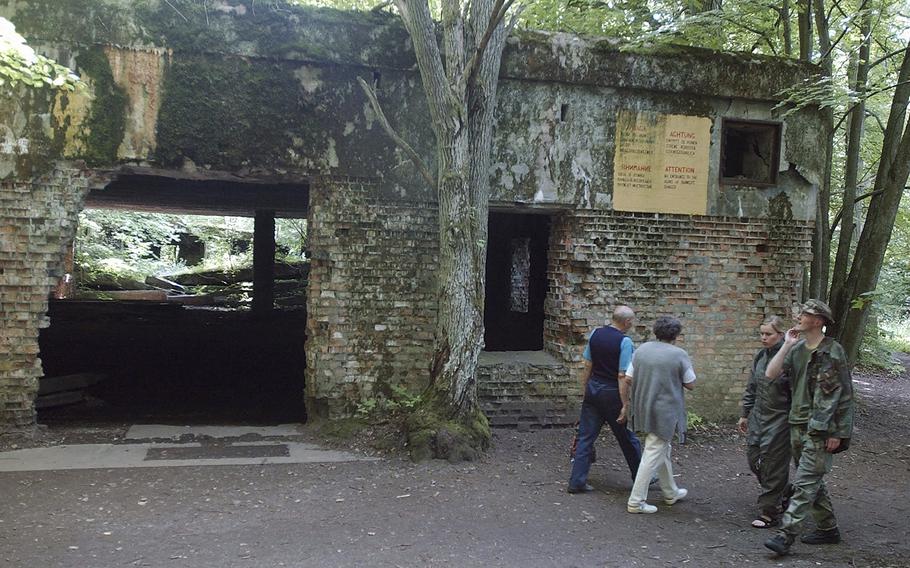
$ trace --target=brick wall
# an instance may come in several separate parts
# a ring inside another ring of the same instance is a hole
[[[379,196],[378,185],[370,180],[318,178],[311,185],[308,238],[311,260],[307,305],[307,388],[308,412],[337,418],[352,413],[360,399],[389,394],[389,384],[401,384],[416,387],[425,383],[432,353],[435,312],[434,278],[437,261],[437,213],[435,203],[395,201]]]
[[[514,426],[521,427],[562,425],[574,423],[578,416],[578,405],[580,401],[580,389],[576,374],[571,372],[568,366],[544,352],[513,352],[509,353],[481,353],[477,374],[478,396],[482,407],[492,426]]]
[[[786,314],[798,297],[803,268],[810,258],[810,224],[796,221],[784,224],[768,220],[646,214],[578,210],[554,216],[548,258],[548,287],[544,341],[546,362],[516,356],[482,357],[478,372],[478,392],[484,409],[496,425],[543,425],[571,423],[578,400],[576,373],[586,333],[605,322],[616,303],[628,303],[636,309],[639,320],[631,335],[639,343],[650,338],[650,326],[659,314],[679,315],[685,326],[679,344],[690,352],[701,382],[690,398],[690,409],[711,420],[735,415],[752,356],[758,347],[757,326],[767,314]],[[431,353],[435,306],[433,292],[436,257],[436,211],[434,203],[394,201],[379,196],[378,186],[370,180],[321,178],[311,185],[309,241],[312,260],[308,298],[307,395],[311,412],[334,417],[351,414],[362,399],[388,394],[392,383],[419,388],[424,382]]]
[[[635,308],[639,320],[632,334],[637,343],[650,338],[650,327],[657,315],[672,314],[681,318],[685,328],[678,344],[690,353],[700,382],[689,400],[689,409],[709,419],[728,418],[736,413],[753,354],[760,347],[756,329],[765,315],[773,314],[788,315],[791,304],[798,300],[804,264],[809,262],[811,225],[805,222],[628,213],[601,211],[577,211],[554,218],[549,255],[549,285],[546,303],[545,350],[578,367],[586,333],[607,321],[614,306],[625,302]]]
[[[0,181],[0,431],[32,428],[35,422],[34,401],[38,378],[42,375],[41,362],[38,356],[38,329],[47,326],[47,297],[61,276],[65,245],[74,237],[78,213],[81,209],[87,184],[82,172],[75,170],[60,169],[30,182]]]

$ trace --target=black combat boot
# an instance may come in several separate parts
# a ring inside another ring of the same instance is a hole
[[[765,547],[773,551],[778,555],[782,556],[788,554],[791,546],[794,540],[793,536],[780,532],[778,532],[764,542]]]
[[[836,544],[840,542],[840,536],[838,528],[836,527],[827,530],[817,529],[801,537],[801,542],[812,545],[827,544]]]

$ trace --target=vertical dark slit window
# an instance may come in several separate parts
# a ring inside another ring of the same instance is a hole
[[[530,275],[530,238],[515,238],[511,240],[511,245],[510,308],[512,312],[527,313],[529,305]]]
[[[781,123],[758,121],[728,120],[724,119],[722,129],[722,138],[720,172],[721,183],[725,185],[765,186],[777,184],[777,180],[781,139]]]

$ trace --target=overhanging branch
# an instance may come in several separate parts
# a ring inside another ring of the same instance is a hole
[[[886,190],[883,189],[865,193],[859,196],[854,199],[854,204],[859,202],[865,199],[873,197],[882,193]],[[830,228],[830,232],[833,234],[834,231],[841,220],[845,209],[841,207],[834,219]]]
[[[483,54],[495,30],[502,21],[510,8],[514,4],[515,0],[496,0],[490,19],[483,35],[465,69],[463,80],[463,85],[470,86],[473,82],[480,65]]]
[[[415,150],[393,129],[383,111],[374,90],[359,76],[357,80],[367,97],[376,115],[379,122],[389,136],[396,144],[400,148],[405,152],[415,165],[423,178],[431,188],[436,188],[436,183],[429,170]]]

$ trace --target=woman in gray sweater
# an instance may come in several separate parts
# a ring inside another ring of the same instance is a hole
[[[654,322],[653,331],[657,341],[646,342],[636,351],[626,374],[631,380],[631,410],[629,417],[633,431],[645,433],[644,446],[641,462],[627,505],[628,513],[656,513],[658,508],[646,502],[649,483],[655,472],[666,504],[672,505],[687,496],[687,490],[676,485],[673,475],[671,457],[671,440],[675,432],[683,442],[686,429],[686,414],[683,391],[694,389],[696,377],[688,354],[674,344],[682,329],[682,324],[677,318],[670,316],[661,316]]]

